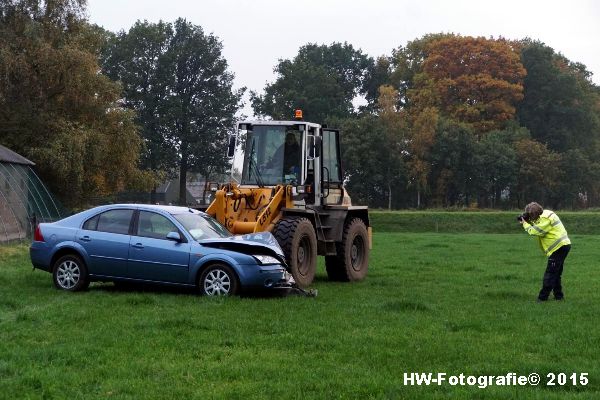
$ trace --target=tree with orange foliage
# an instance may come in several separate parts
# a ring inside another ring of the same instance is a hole
[[[437,107],[443,116],[468,125],[479,135],[494,129],[501,129],[506,122],[513,119],[516,111],[515,106],[523,97],[523,79],[526,74],[518,53],[509,42],[503,39],[492,39],[455,36],[447,36],[427,43],[427,57],[423,60],[422,72],[414,76],[414,88],[408,91],[408,95],[415,110],[413,114],[417,115],[428,107]]]

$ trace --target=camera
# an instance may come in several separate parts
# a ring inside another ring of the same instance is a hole
[[[527,213],[523,213],[521,214],[516,218],[518,222],[521,222],[523,219],[523,221],[527,221],[528,220],[528,216]]]

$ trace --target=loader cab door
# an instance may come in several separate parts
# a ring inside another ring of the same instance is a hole
[[[338,205],[342,203],[343,199],[343,181],[341,159],[339,137],[339,130],[327,129],[322,129],[321,152],[321,183],[322,205]]]

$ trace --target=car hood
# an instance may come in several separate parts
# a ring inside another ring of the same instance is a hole
[[[283,263],[285,264],[285,256],[275,237],[269,232],[261,232],[259,233],[255,233],[228,237],[224,238],[199,240],[199,243],[204,246],[234,251],[250,255],[255,254],[271,255],[275,257]]]

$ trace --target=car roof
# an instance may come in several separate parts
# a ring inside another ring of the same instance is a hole
[[[124,207],[131,208],[136,208],[142,210],[147,210],[162,211],[166,212],[170,214],[176,214],[187,213],[191,212],[196,214],[200,214],[201,212],[197,210],[187,207],[177,206],[163,205],[141,204],[110,204],[103,207],[110,208],[120,208]]]

